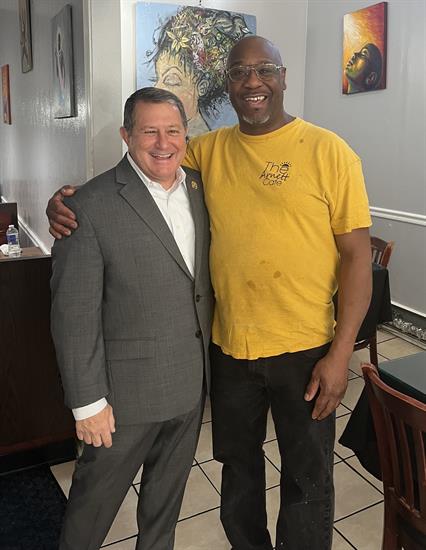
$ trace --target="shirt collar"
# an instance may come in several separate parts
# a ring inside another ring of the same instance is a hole
[[[127,158],[130,164],[144,184],[148,187],[159,189],[166,193],[170,193],[176,190],[180,185],[185,183],[186,175],[183,169],[179,166],[176,172],[176,178],[172,186],[167,190],[162,187],[160,183],[154,181],[147,176],[139,167],[132,158],[127,151]]]

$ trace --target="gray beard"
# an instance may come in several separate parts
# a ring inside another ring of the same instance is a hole
[[[266,115],[263,119],[260,118],[255,116],[251,118],[249,118],[245,116],[242,117],[244,121],[251,125],[262,125],[267,123],[270,119],[270,115]]]

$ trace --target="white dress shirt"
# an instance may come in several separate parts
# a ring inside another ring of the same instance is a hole
[[[176,179],[172,186],[167,190],[162,187],[160,183],[153,181],[147,177],[134,161],[127,152],[127,158],[130,164],[150,193],[164,218],[174,238],[184,260],[192,276],[194,276],[195,260],[195,228],[185,181],[186,177],[185,172],[179,167],[176,174]],[[97,401],[88,405],[72,409],[75,420],[82,420],[98,413],[107,406],[107,401],[105,397]]]

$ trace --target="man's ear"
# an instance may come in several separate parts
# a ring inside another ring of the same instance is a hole
[[[281,76],[282,88],[284,92],[286,89],[286,69],[284,66],[282,69],[280,69]]]
[[[126,129],[122,126],[119,131],[120,131],[120,135],[121,137],[125,142],[128,146],[129,139],[129,135]]]

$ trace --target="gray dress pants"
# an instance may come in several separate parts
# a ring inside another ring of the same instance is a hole
[[[139,469],[143,464],[143,471],[137,510],[137,518],[139,533],[136,545],[136,550],[173,550],[175,531],[187,479],[191,468],[200,430],[204,401],[204,396],[197,407],[188,413],[167,421],[134,425],[116,426],[116,431],[113,435],[113,446],[109,448],[86,445],[76,465],[61,535],[60,550],[99,550],[118,511]]]

